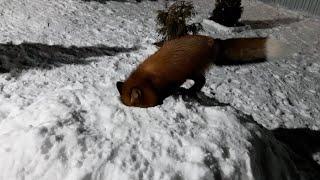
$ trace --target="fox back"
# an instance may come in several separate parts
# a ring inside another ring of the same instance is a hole
[[[161,79],[166,79],[163,81],[179,81],[183,79],[188,78],[191,74],[204,71],[213,60],[217,54],[217,49],[215,45],[215,41],[213,38],[205,36],[201,36],[188,36],[170,41],[166,43],[154,54],[145,60],[138,68],[143,70],[154,75],[154,76],[161,77]]]

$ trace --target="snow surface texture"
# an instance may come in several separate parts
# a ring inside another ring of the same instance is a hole
[[[151,44],[158,40],[155,22],[156,10],[164,8],[164,1],[137,3],[110,1],[104,3],[75,0],[0,0],[0,60],[4,73],[0,77],[0,179],[74,179],[89,180],[93,179],[116,180],[134,179],[203,180],[219,179],[249,180],[318,179],[317,168],[307,156],[301,157],[299,147],[290,147],[276,140],[288,134],[280,129],[271,130],[278,127],[289,128],[305,128],[306,132],[319,130],[320,74],[319,51],[320,23],[319,19],[305,16],[255,2],[246,2],[243,19],[251,27],[242,31],[221,31],[205,25],[206,31],[201,33],[221,38],[259,36],[270,36],[288,43],[298,51],[292,56],[254,65],[222,67],[212,67],[207,74],[207,82],[198,99],[175,97],[168,97],[163,105],[147,109],[131,108],[122,105],[118,98],[115,82],[126,77],[141,61],[157,49]],[[194,21],[202,21],[212,9],[212,2],[208,0],[198,0],[194,3],[199,14]],[[11,68],[29,67],[21,72]],[[313,147],[302,153],[315,153]],[[292,141],[304,139],[301,135]],[[215,98],[224,103],[216,103]],[[303,148],[308,145],[300,143]]]

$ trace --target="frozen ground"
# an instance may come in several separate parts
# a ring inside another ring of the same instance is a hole
[[[319,179],[319,167],[312,159],[320,160],[319,148],[320,108],[320,19],[274,8],[257,2],[245,2],[243,19],[252,29],[239,32],[218,31],[209,26],[205,27],[206,31],[201,33],[220,38],[269,35],[290,44],[296,53],[287,57],[260,64],[211,68],[207,74],[207,82],[198,99],[184,99],[180,97],[168,97],[163,105],[148,109],[128,108],[120,103],[115,85],[116,80],[125,78],[134,68],[141,61],[157,49],[151,44],[157,40],[154,21],[156,10],[163,8],[163,2],[151,2],[135,3],[111,1],[104,3],[75,0],[0,0],[0,66],[0,129],[0,179],[79,179],[84,180],[103,179],[114,180],[133,179],[208,180],[212,179],[223,180]],[[199,13],[195,20],[205,19],[212,8],[212,2],[208,0],[198,0],[194,3]],[[29,67],[21,71],[16,68]],[[220,103],[231,104],[226,106]]]

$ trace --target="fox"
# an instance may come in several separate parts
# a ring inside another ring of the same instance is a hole
[[[127,106],[139,107],[143,108],[152,107],[162,104],[164,99],[174,94],[179,91],[191,94],[195,94],[202,89],[206,81],[204,74],[210,65],[233,65],[249,63],[263,62],[269,57],[275,57],[280,54],[281,47],[278,42],[267,37],[246,38],[220,39],[216,39],[212,37],[203,35],[187,35],[182,37],[165,42],[155,53],[151,55],[141,63],[132,72],[125,81],[117,81],[116,86],[119,93],[121,102]],[[180,86],[188,79],[195,81],[193,86],[188,89],[184,89]]]

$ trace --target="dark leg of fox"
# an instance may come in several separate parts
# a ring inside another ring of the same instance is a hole
[[[194,94],[199,91],[200,91],[203,86],[204,86],[206,81],[205,77],[201,74],[196,74],[190,77],[190,79],[194,81],[194,85],[188,90],[190,94]]]
[[[206,81],[205,77],[202,74],[198,73],[200,74],[195,74],[191,76],[187,79],[190,79],[194,81],[194,85],[190,88],[188,89],[181,87],[178,89],[177,94],[184,95],[189,95],[193,96],[198,92],[199,92],[204,85]]]
[[[184,90],[186,90],[186,89],[179,86],[184,83],[182,82],[177,82],[170,84],[166,89],[160,90],[159,95],[160,93],[160,98],[161,96],[163,100],[164,99],[168,97],[168,96],[175,95],[179,95],[184,94]]]

